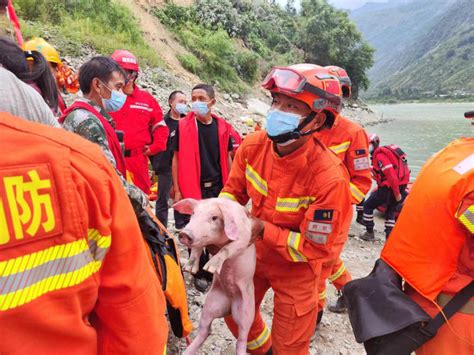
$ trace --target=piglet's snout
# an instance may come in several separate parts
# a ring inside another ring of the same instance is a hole
[[[194,238],[192,234],[189,230],[184,230],[180,232],[178,236],[180,242],[185,245],[189,247],[191,247],[193,243]]]

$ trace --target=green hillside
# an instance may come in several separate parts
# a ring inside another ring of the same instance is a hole
[[[368,74],[372,84],[364,96],[374,98],[394,97],[400,99],[411,99],[441,97],[460,97],[474,95],[474,82],[468,79],[474,76],[474,54],[472,48],[474,41],[474,6],[471,0],[430,1],[422,0],[413,0],[378,8],[374,6],[356,11],[351,16],[370,43],[376,47],[375,65]]]

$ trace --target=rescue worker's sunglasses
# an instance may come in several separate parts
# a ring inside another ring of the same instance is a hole
[[[323,99],[327,100],[336,105],[341,105],[341,98],[338,96],[330,93],[307,82],[306,78],[299,73],[289,68],[278,67],[274,67],[264,80],[262,85],[265,89],[270,90],[276,86],[281,92],[286,92],[290,94],[297,94],[306,91],[318,96]],[[316,76],[319,80],[330,79],[335,79],[331,76]]]

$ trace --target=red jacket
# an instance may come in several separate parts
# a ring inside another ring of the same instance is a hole
[[[105,131],[109,147],[113,155],[116,162],[116,168],[125,178],[126,174],[126,170],[125,161],[122,152],[121,146],[116,133],[114,129],[108,121],[92,106],[86,102],[76,100],[71,106],[64,111],[63,115],[59,118],[59,122],[62,124],[69,113],[77,109],[82,109],[86,110],[94,115],[101,123]]]
[[[373,152],[372,161],[373,169],[376,181],[378,186],[386,186],[390,187],[395,195],[400,194],[399,186],[409,184],[410,176],[408,169],[400,165],[400,161],[396,154],[386,147],[383,146],[378,148]],[[399,148],[393,145],[391,146],[393,147]]]
[[[126,150],[141,152],[147,144],[150,148],[150,156],[165,150],[169,131],[163,119],[163,115],[161,107],[151,94],[135,86],[133,93],[127,96],[127,99],[122,109],[111,114],[116,124],[116,129],[124,131],[124,144]]]
[[[175,152],[178,156],[178,179],[179,185],[183,198],[190,198],[201,199],[201,181],[200,177],[201,171],[199,145],[197,125],[194,113],[192,112],[179,122],[179,151]],[[232,128],[227,122],[216,115],[212,114],[213,119],[217,120],[221,171],[222,177],[222,183],[225,184],[229,175],[228,160],[228,143]]]

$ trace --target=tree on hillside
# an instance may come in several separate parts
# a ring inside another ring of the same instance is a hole
[[[346,12],[339,10],[328,4],[327,0],[303,0],[301,4],[301,23],[299,29],[297,44],[305,53],[305,60],[308,62],[326,66],[327,65],[337,65],[346,69],[351,77],[353,84],[353,96],[357,97],[360,88],[364,89],[368,89],[369,81],[366,72],[373,64],[373,55],[374,51],[364,39],[356,27],[350,20]]]

